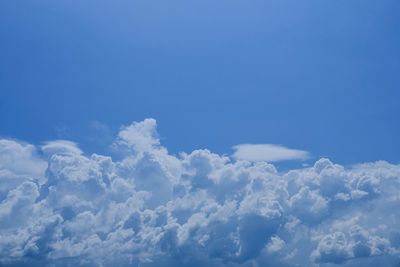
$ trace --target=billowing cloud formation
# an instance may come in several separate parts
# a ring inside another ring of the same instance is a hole
[[[242,144],[232,147],[235,151],[233,156],[235,159],[251,161],[259,161],[274,162],[286,160],[305,160],[309,158],[309,153],[306,151],[286,148],[286,147],[280,145],[268,144]]]
[[[85,155],[73,142],[61,141],[48,142],[40,148],[10,140],[0,140],[0,266],[192,266],[338,266],[399,266],[400,244],[400,194],[400,167],[383,161],[363,164],[347,169],[326,159],[320,159],[312,167],[279,173],[273,165],[265,162],[233,161],[227,157],[214,154],[207,150],[198,150],[175,157],[162,147],[157,137],[155,120],[149,119],[121,129],[114,146],[123,159],[116,161],[106,155]]]

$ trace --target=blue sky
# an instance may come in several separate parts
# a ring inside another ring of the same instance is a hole
[[[288,1],[284,0],[276,1],[174,1],[2,1],[0,11],[0,89],[0,135],[37,143],[48,139],[65,138],[77,141],[90,152],[105,148],[107,138],[103,136],[97,141],[87,137],[99,134],[93,124],[107,126],[102,132],[116,133],[120,126],[149,117],[157,119],[162,142],[174,153],[201,148],[208,148],[219,153],[232,153],[232,146],[243,143],[270,143],[310,151],[314,158],[325,156],[345,164],[383,159],[398,163],[400,126],[398,122],[400,90],[400,31],[400,3],[394,0],[372,1]]]

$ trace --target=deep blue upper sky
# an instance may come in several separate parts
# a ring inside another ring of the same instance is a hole
[[[45,140],[63,138],[79,142],[87,151],[97,151],[108,144],[120,125],[150,117],[157,119],[162,142],[173,153],[201,148],[207,148],[218,153],[231,153],[231,146],[242,143],[273,143],[310,151],[316,158],[324,156],[345,164],[383,159],[393,162],[400,162],[400,73],[400,0],[367,1],[363,0],[274,0],[202,0],[196,1],[180,0],[102,1],[96,0],[74,1],[49,1],[1,1],[0,7],[0,135],[38,143]]]

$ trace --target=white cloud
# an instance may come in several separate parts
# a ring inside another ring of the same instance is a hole
[[[267,245],[266,248],[269,253],[275,253],[281,250],[285,245],[285,241],[284,241],[280,238],[278,236],[274,236],[272,237],[271,237],[270,241]]]
[[[233,155],[235,159],[251,161],[255,162],[258,161],[275,162],[289,160],[305,160],[309,158],[309,152],[302,150],[291,149],[280,145],[270,144],[241,144],[233,147],[235,151]]]
[[[16,175],[23,176],[33,176],[40,177],[44,175],[44,172],[47,166],[46,162],[39,158],[37,153],[37,149],[33,145],[15,141],[14,140],[0,139],[0,170],[7,170],[12,173]]]
[[[228,157],[212,153],[207,150],[200,150],[174,157],[158,141],[155,120],[147,120],[122,128],[115,142],[115,149],[125,150],[119,160],[95,154],[89,156],[81,151],[76,143],[65,141],[48,142],[42,149],[45,155],[39,156],[34,145],[0,139],[0,251],[0,266],[131,266],[136,267],[169,266],[214,267],[279,266],[331,266],[336,263],[346,267],[363,266],[399,266],[400,247],[399,212],[400,166],[382,161],[346,168],[327,159],[320,159],[313,166],[279,173],[272,164],[265,162],[233,161]]]
[[[117,143],[121,145],[125,145],[132,148],[137,152],[148,152],[153,148],[159,145],[159,139],[155,136],[157,136],[156,129],[156,121],[153,119],[146,119],[141,122],[135,122],[129,126],[122,127],[118,135]]]
[[[78,155],[83,153],[79,148],[77,144],[74,142],[66,140],[53,140],[55,141],[51,141],[45,142],[45,143],[41,148],[41,149],[45,155],[50,156],[54,154],[76,154]]]

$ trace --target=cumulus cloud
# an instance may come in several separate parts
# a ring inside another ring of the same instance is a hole
[[[235,159],[251,161],[258,161],[275,162],[287,160],[305,160],[309,158],[309,152],[302,150],[291,149],[280,145],[270,144],[241,144],[233,147],[235,151],[233,155]]]
[[[119,152],[118,160],[106,155],[85,155],[76,143],[63,140],[51,141],[39,147],[13,140],[0,140],[0,266],[148,266],[219,266],[304,266],[399,266],[400,248],[399,213],[400,166],[383,161],[362,164],[346,168],[327,159],[320,159],[311,167],[280,172],[266,160],[236,160],[204,150],[198,150],[177,156],[171,155],[158,139],[155,120],[147,119],[121,128],[112,147]]]

